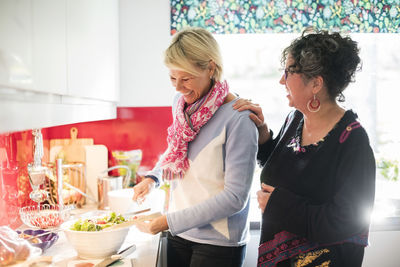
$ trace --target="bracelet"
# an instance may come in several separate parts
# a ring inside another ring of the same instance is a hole
[[[158,187],[160,183],[158,178],[155,176],[151,175],[147,175],[143,177],[148,178],[149,178],[153,180],[155,183],[155,187]]]
[[[258,128],[262,128],[261,127],[267,124],[265,122],[257,126],[256,124],[257,129]]]

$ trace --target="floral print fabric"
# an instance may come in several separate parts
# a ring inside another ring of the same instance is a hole
[[[190,105],[185,109],[186,104],[183,95],[178,100],[176,109],[174,113],[174,119],[172,124],[168,129],[168,136],[167,138],[168,146],[161,163],[161,167],[163,170],[163,178],[167,180],[171,180],[177,177],[179,178],[183,178],[186,171],[189,167],[189,162],[187,157],[188,143],[194,140],[201,128],[214,114],[223,103],[229,91],[228,83],[224,81],[222,82],[217,82],[207,95],[200,99],[202,103],[197,109],[196,111],[189,116],[185,115],[186,111],[191,109],[191,106],[198,104],[196,102]]]
[[[187,26],[203,27],[214,33],[220,34],[241,33],[275,33],[282,32],[286,33],[301,32],[305,27],[312,26],[318,29],[333,30],[347,32],[374,33],[400,33],[400,0],[322,0],[318,1],[306,0],[278,0],[274,1],[258,0],[247,1],[243,0],[171,0],[171,35]]]

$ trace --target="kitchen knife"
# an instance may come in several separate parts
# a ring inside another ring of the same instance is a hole
[[[116,254],[110,256],[106,258],[102,261],[95,265],[93,266],[96,267],[105,267],[129,255],[135,251],[136,247],[135,245],[132,245],[121,251]]]

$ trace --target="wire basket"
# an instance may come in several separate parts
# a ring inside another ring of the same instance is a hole
[[[28,206],[24,207],[19,210],[20,217],[23,223],[28,226],[34,228],[46,229],[49,228],[55,228],[62,224],[64,221],[68,220],[70,216],[70,212],[72,208],[71,206],[65,206],[61,207],[56,204],[52,205],[48,204],[41,204],[43,205]]]

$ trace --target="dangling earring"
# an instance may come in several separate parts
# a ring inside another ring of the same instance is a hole
[[[317,99],[315,94],[314,94],[312,99],[309,100],[307,104],[307,108],[309,111],[314,113],[319,111],[320,109],[320,101]]]

